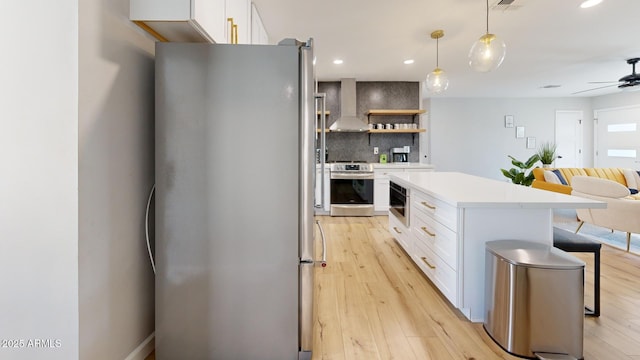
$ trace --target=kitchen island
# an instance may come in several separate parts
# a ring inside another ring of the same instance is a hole
[[[606,204],[598,201],[536,189],[456,172],[405,172],[390,174],[390,181],[407,189],[408,195],[405,210],[409,220],[407,225],[390,212],[389,221],[390,232],[443,295],[471,321],[482,322],[484,317],[485,242],[493,240],[525,240],[552,245],[553,219],[553,209],[604,208]]]

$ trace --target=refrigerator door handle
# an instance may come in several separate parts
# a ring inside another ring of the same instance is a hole
[[[326,260],[327,260],[326,244],[326,240],[324,232],[321,224],[319,220],[316,220],[316,223],[320,231],[321,238],[322,244],[322,253],[321,266],[325,268],[327,264]]]
[[[326,125],[326,93],[316,93],[314,96],[316,100],[320,100],[320,143],[319,147],[320,173],[320,188],[321,186],[320,195],[320,203],[315,208],[325,209],[325,179],[324,177],[326,165],[325,153],[326,145],[326,131],[325,133]]]
[[[153,252],[151,248],[149,233],[149,219],[150,207],[155,191],[155,184],[151,188],[149,195],[146,208],[145,215],[145,235],[147,248],[150,260],[151,265],[154,275],[156,274],[156,270],[154,256]],[[154,240],[154,250],[155,248],[155,238]]]

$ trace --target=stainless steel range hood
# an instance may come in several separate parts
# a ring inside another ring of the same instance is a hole
[[[334,122],[330,127],[330,131],[345,132],[364,132],[368,131],[368,125],[366,123],[356,116],[356,83],[355,79],[341,79],[341,117]]]

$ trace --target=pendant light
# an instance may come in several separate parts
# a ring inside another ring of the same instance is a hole
[[[489,33],[489,2],[486,0],[486,34],[482,36],[473,44],[469,53],[469,66],[474,70],[480,72],[488,72],[494,70],[500,66],[504,59],[506,52],[506,46],[504,42],[493,34]]]
[[[448,88],[449,82],[447,75],[443,70],[439,68],[439,44],[438,40],[444,36],[444,30],[436,30],[431,33],[431,38],[436,40],[437,47],[436,48],[436,68],[431,72],[427,75],[426,82],[426,86],[428,91],[433,94],[441,94]]]

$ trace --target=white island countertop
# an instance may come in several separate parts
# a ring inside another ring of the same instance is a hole
[[[519,208],[606,208],[606,203],[594,200],[514,184],[457,172],[407,172],[390,174],[390,180],[408,188],[412,188],[430,195],[454,206],[467,208],[474,207]]]
[[[372,163],[374,169],[434,169],[434,165],[415,162],[394,162],[390,163]]]

